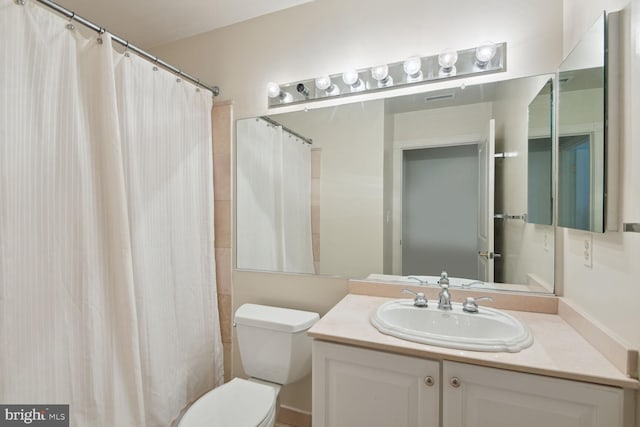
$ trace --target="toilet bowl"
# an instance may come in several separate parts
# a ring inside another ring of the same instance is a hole
[[[296,382],[311,373],[311,339],[305,332],[320,318],[317,313],[253,304],[244,304],[236,310],[234,322],[243,367],[250,379],[235,378],[229,382],[203,395],[187,410],[179,423],[179,427],[273,427],[276,419],[277,399],[281,385]]]

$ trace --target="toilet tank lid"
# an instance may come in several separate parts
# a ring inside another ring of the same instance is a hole
[[[291,333],[307,330],[320,319],[318,313],[263,305],[251,304],[244,304],[235,311],[235,324],[257,327]]]

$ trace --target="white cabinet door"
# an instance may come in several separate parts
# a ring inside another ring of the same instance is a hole
[[[452,427],[623,427],[623,389],[520,373],[445,361],[443,365],[443,426]]]
[[[315,340],[313,346],[313,427],[439,427],[439,362],[324,342]]]

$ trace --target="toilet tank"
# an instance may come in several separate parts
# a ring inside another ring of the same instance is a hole
[[[300,380],[311,372],[311,346],[312,340],[305,332],[320,319],[317,313],[270,306],[251,304],[245,304],[236,309],[235,318],[236,334],[243,368],[246,374],[253,377],[279,384],[288,384]]]

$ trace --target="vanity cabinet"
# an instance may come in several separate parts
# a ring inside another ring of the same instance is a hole
[[[317,427],[400,427],[439,426],[439,413],[440,383],[439,378],[440,362],[364,349],[314,340],[313,349],[313,397],[312,426]]]
[[[443,426],[450,427],[607,427],[622,427],[624,394],[622,389],[536,375],[508,371],[453,362],[443,361],[442,409]]]
[[[632,421],[624,418],[623,405],[626,396],[623,389],[448,361],[436,361],[314,340],[313,348],[313,427],[402,427],[406,426],[437,427],[581,427],[627,427]]]

